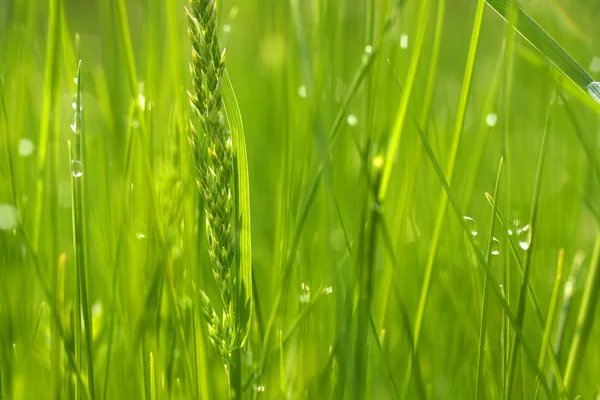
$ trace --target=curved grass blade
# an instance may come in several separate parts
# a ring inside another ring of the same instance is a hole
[[[576,387],[577,380],[582,363],[581,362],[593,326],[596,307],[600,296],[600,232],[595,240],[594,250],[586,283],[577,319],[576,330],[572,345],[568,356],[564,382],[568,394],[572,395]]]
[[[235,94],[228,74],[226,69],[223,75],[223,100],[225,113],[232,133],[233,149],[234,154],[235,210],[236,238],[235,242],[236,250],[236,297],[234,305],[235,333],[235,346],[242,347],[246,340],[250,327],[252,312],[252,266],[250,197],[248,165],[244,132],[241,115]]]
[[[530,43],[537,49],[562,72],[582,89],[586,92],[588,86],[593,80],[589,73],[555,40],[520,7],[517,3],[510,0],[485,0],[488,5],[492,8],[506,21],[510,23],[512,18],[508,17],[511,12],[510,8],[513,7],[516,13],[516,17],[512,26]]]
[[[562,272],[564,259],[564,249],[560,249],[555,280],[553,287],[552,294],[548,311],[548,316],[545,327],[538,365],[538,368],[543,371],[545,366],[546,354],[552,354],[552,349],[548,346],[550,342],[550,338],[553,324],[562,276]],[[539,378],[536,378],[534,397],[534,400],[537,400],[539,395],[540,385]],[[548,347],[548,351],[544,350]]]
[[[531,241],[527,249],[522,282],[519,291],[516,320],[519,328],[522,328],[525,315],[526,305],[526,298],[532,265],[532,255],[536,241],[537,226],[539,211],[539,198],[545,158],[547,146],[547,136],[550,125],[554,102],[551,102],[547,114],[546,123],[542,139],[542,143],[538,163],[531,208]],[[517,355],[520,343],[517,336],[513,340],[512,352],[509,363],[507,392],[506,393],[509,398],[512,396],[512,388],[517,359]]]
[[[487,276],[484,278],[483,297],[482,310],[480,328],[480,335],[479,339],[478,356],[477,374],[475,395],[475,399],[479,399],[480,395],[481,385],[483,377],[483,367],[485,344],[487,334],[486,330],[487,324],[487,315],[489,284]],[[494,231],[496,218],[494,217],[497,210],[497,203],[495,203],[492,213],[488,242],[487,253],[487,261],[490,266],[492,265]],[[494,197],[497,198],[503,163],[503,159],[501,156],[499,164],[494,192]]]
[[[427,155],[432,163],[438,177],[457,216],[470,244],[477,259],[491,283],[492,289],[507,317],[509,322],[513,328],[515,334],[521,342],[526,356],[530,364],[536,368],[536,374],[542,378],[543,376],[542,372],[538,370],[532,350],[524,339],[523,331],[516,323],[516,317],[510,308],[504,296],[501,291],[500,286],[476,241],[474,237],[470,234],[471,230],[464,218],[459,204],[445,176],[441,166],[436,157],[424,131],[418,123],[417,118],[409,106],[408,112],[411,118],[425,148]],[[546,392],[549,393],[549,388],[546,381],[542,379],[542,384]],[[401,83],[397,80],[398,87],[402,91]]]
[[[68,140],[69,157],[71,176],[72,212],[74,256],[75,260],[77,281],[76,282],[76,299],[80,299],[80,306],[75,315],[82,314],[85,333],[86,352],[89,392],[91,400],[95,399],[94,380],[94,355],[93,351],[92,322],[89,304],[87,270],[84,230],[83,165],[83,136],[82,97],[82,65],[81,60],[78,65],[77,76],[76,108],[74,117],[71,127],[75,135],[75,144]],[[76,318],[76,324],[80,324],[79,318]]]
[[[477,4],[476,14],[474,20],[460,98],[459,102],[451,148],[449,155],[449,159],[443,176],[447,177],[449,183],[451,182],[458,148],[462,134],[473,73],[485,7],[485,0],[479,0]],[[448,198],[448,192],[444,189],[440,195],[434,231],[429,252],[422,285],[420,292],[418,306],[414,324],[414,339],[415,347],[418,349],[420,335],[433,274],[433,268],[437,254],[437,250],[442,232],[442,227],[447,208]],[[409,359],[407,370],[404,381],[403,387],[407,389],[409,381],[412,359]],[[415,125],[420,126],[414,116]]]

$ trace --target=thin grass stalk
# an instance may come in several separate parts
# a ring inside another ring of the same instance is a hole
[[[511,206],[511,190],[510,167],[513,163],[510,157],[511,101],[513,80],[516,37],[515,30],[508,28],[505,34],[506,47],[505,48],[504,58],[506,63],[504,77],[504,89],[502,92],[503,125],[502,136],[502,150],[506,165],[504,200],[504,212],[508,219]],[[502,359],[503,387],[503,399],[507,400],[508,369],[510,353],[510,337],[509,322],[505,314],[503,323],[505,331],[502,334],[502,340],[504,344]],[[510,257],[505,257],[504,261],[503,282],[503,290],[507,303],[511,304],[511,261]],[[505,254],[508,254],[508,245],[510,238],[506,225],[503,230],[503,238]],[[507,20],[514,22],[516,16],[514,7],[510,6]]]
[[[539,203],[540,192],[547,146],[547,138],[554,106],[553,101],[548,108],[546,122],[542,138],[542,142],[535,181],[531,210],[531,222],[530,226],[531,234],[531,240],[527,249],[522,281],[519,292],[517,307],[516,321],[519,327],[522,328],[525,315],[527,293],[533,258],[532,254],[537,240],[536,236],[538,227]],[[514,337],[509,362],[507,393],[509,399],[512,395],[512,388],[517,358],[520,342],[519,337]]]
[[[544,372],[546,360],[546,354],[552,351],[551,346],[549,349],[550,340],[559,293],[562,277],[562,273],[564,258],[564,248],[559,251],[556,274],[549,306],[547,317],[538,364],[538,368]],[[539,377],[536,377],[534,395],[534,400],[538,400],[540,389],[540,384]]]
[[[447,178],[449,183],[451,182],[458,148],[462,134],[470,90],[479,39],[485,7],[485,0],[478,0],[472,31],[465,71],[458,107],[454,132],[447,165],[444,174]],[[437,250],[442,232],[442,227],[447,207],[448,197],[447,192],[443,190],[440,195],[436,220],[433,235],[425,269],[424,276],[420,292],[413,334],[415,346],[418,349],[421,330],[433,272],[433,268],[437,254]],[[411,362],[409,357],[408,369],[404,381],[403,387],[407,387],[409,382],[410,374]]]
[[[8,124],[8,120],[4,97],[4,76],[0,76],[0,112],[2,115],[2,121],[4,129],[5,135],[5,144],[7,152],[6,157],[8,169],[11,198],[14,206],[19,210],[17,191],[15,179],[14,167],[12,149],[12,144],[10,138],[10,134]]]
[[[47,44],[46,51],[44,84],[43,99],[43,109],[40,124],[38,155],[36,166],[35,207],[33,220],[34,222],[34,227],[32,239],[33,248],[37,251],[39,247],[40,235],[42,224],[42,218],[45,195],[45,180],[46,162],[49,151],[48,144],[52,127],[52,116],[56,107],[60,77],[59,72],[59,59],[57,55],[59,51],[60,19],[59,8],[60,0],[49,0]]]
[[[471,233],[471,230],[464,218],[461,208],[445,176],[441,166],[436,157],[425,133],[418,123],[417,118],[409,106],[409,115],[412,119],[430,160],[443,187],[465,233],[467,233],[467,239],[474,251],[475,256],[478,260],[491,284],[492,289],[508,319],[513,329],[515,334],[519,339],[531,365],[535,366],[537,375],[543,376],[542,372],[538,370],[532,350],[524,339],[523,331],[516,323],[516,316],[511,310],[503,295],[501,288],[486,260],[482,252]],[[549,393],[549,388],[544,379],[542,383],[547,393]],[[402,91],[401,83],[397,80],[398,87]]]
[[[488,297],[488,278],[484,276],[483,297],[480,327],[478,354],[477,375],[475,391],[475,399],[481,398],[481,388],[483,376],[483,365],[485,348],[485,344],[487,336],[487,319]],[[495,222],[496,220],[495,215],[497,206],[496,203],[492,211],[489,235],[487,249],[487,262],[491,267],[492,263],[494,238]],[[494,190],[494,198],[497,198],[498,194],[503,162],[503,158],[501,156],[498,168],[497,177]]]
[[[573,396],[576,391],[579,374],[582,365],[582,361],[587,344],[593,327],[595,312],[600,294],[600,232],[596,238],[593,254],[590,263],[590,269],[586,280],[586,284],[580,305],[577,319],[575,335],[567,358],[564,381],[568,395]]]
[[[85,331],[85,337],[89,393],[92,400],[95,398],[94,381],[94,356],[93,352],[92,323],[88,295],[87,272],[84,229],[84,213],[83,168],[84,164],[83,153],[83,146],[84,136],[82,109],[82,64],[80,60],[78,67],[77,78],[77,91],[75,105],[75,113],[71,127],[75,135],[74,145],[69,140],[69,152],[71,179],[73,234],[74,256],[78,279],[76,289],[81,301],[80,308],[76,308],[75,323],[80,326],[79,314],[81,314]]]
[[[446,4],[446,0],[440,0],[437,7],[434,37],[432,47],[432,53],[425,91],[425,95],[419,121],[422,126],[426,126],[429,119],[430,110],[436,83],[438,65],[441,46]],[[416,151],[412,151],[412,156],[409,165],[414,166],[410,171],[408,178],[405,180],[401,194],[400,206],[397,212],[396,223],[397,226],[403,226],[405,220],[409,202],[408,201],[415,188],[414,184],[417,174],[418,168],[416,168],[417,163],[420,158],[422,148],[418,143],[418,137],[415,137]],[[379,307],[381,310],[381,324],[383,326],[387,313],[389,294],[392,279],[393,268],[385,268],[382,283],[383,287],[382,290],[383,294],[381,303]]]
[[[567,321],[570,315],[574,291],[578,280],[581,266],[584,260],[584,256],[582,252],[578,252],[575,256],[571,269],[570,274],[564,287],[561,311],[555,335],[555,344],[553,349],[555,354],[560,355],[561,353],[567,326]],[[551,390],[554,386],[554,381],[550,375],[550,384]]]
[[[266,358],[271,334],[280,305],[282,298],[282,291],[291,271],[294,260],[294,255],[298,246],[302,232],[310,210],[314,202],[315,196],[324,173],[324,165],[321,164],[309,188],[306,196],[299,213],[289,249],[287,258],[282,269],[282,275],[268,320],[261,346],[261,354],[259,359],[258,366],[255,373],[260,376],[264,368]],[[395,18],[395,16],[386,22],[380,37],[370,53],[367,53],[352,82],[329,131],[329,151],[333,150],[336,141],[343,121],[348,113],[349,108],[361,85],[364,79],[371,67],[376,57],[380,52],[383,41],[386,37]]]

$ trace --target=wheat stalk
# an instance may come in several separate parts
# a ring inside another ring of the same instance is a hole
[[[192,61],[190,65],[190,71],[192,79],[192,91],[188,93],[192,109],[199,122],[198,128],[190,121],[191,142],[194,154],[198,186],[205,201],[206,231],[209,257],[211,261],[214,276],[223,304],[223,317],[219,319],[207,295],[201,290],[201,303],[203,314],[207,322],[209,337],[223,361],[230,378],[230,398],[237,398],[239,383],[231,382],[239,378],[239,363],[232,361],[231,353],[234,349],[237,332],[234,332],[235,323],[234,306],[231,295],[235,292],[235,284],[231,276],[231,266],[235,253],[233,233],[233,216],[234,200],[232,196],[231,182],[233,174],[233,147],[230,129],[226,128],[223,106],[222,80],[225,69],[225,50],[221,51],[217,35],[216,8],[216,0],[191,0],[189,7],[186,11],[188,22],[188,31],[192,46]]]

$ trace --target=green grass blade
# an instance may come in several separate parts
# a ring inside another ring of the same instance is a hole
[[[517,3],[510,0],[486,0],[486,3],[491,7],[503,18],[508,22],[511,22],[509,15],[511,7],[515,7],[517,15],[513,26],[519,33],[570,79],[585,91],[587,87],[593,80],[587,71],[555,40],[523,10]]]
[[[82,109],[82,64],[80,60],[77,72],[77,90],[75,115],[71,127],[76,136],[74,145],[69,140],[69,157],[71,176],[73,234],[74,256],[78,279],[76,285],[81,301],[81,309],[76,311],[76,316],[82,315],[85,332],[86,353],[89,391],[91,400],[95,399],[94,380],[94,357],[92,332],[93,332],[88,295],[88,275],[85,249],[84,220],[83,175],[84,161],[83,154],[84,136]],[[77,316],[74,323],[79,324]]]
[[[479,0],[477,4],[476,14],[474,19],[469,49],[458,108],[449,158],[444,174],[447,178],[449,183],[451,182],[457,153],[463,128],[467,107],[479,39],[485,7],[485,1]],[[435,261],[448,201],[448,195],[446,191],[442,191],[440,196],[435,225],[427,260],[422,286],[420,291],[419,300],[414,326],[414,339],[415,347],[418,349],[420,335],[433,274],[433,268]],[[411,362],[409,360],[409,366],[405,378],[403,387],[407,387],[410,374]]]
[[[445,176],[441,166],[436,157],[424,131],[419,125],[416,117],[409,107],[409,115],[413,121],[419,135],[429,158],[433,165],[437,175],[442,184],[450,202],[457,216],[477,259],[478,260],[491,284],[492,289],[507,317],[513,329],[515,334],[520,340],[529,362],[537,368],[533,354],[534,354],[524,338],[522,329],[516,323],[516,317],[510,308],[506,300],[501,291],[500,286],[493,273],[482,252],[471,233],[471,229],[465,220],[459,204]],[[544,379],[542,383],[546,391],[549,392],[549,388]],[[542,371],[537,370],[536,372],[538,376],[543,377]],[[399,81],[396,82],[401,85]]]
[[[244,346],[250,327],[252,311],[252,260],[251,237],[251,221],[248,164],[246,150],[246,143],[241,115],[235,94],[227,70],[223,77],[223,89],[224,107],[232,134],[235,169],[234,177],[235,183],[236,241],[237,266],[236,268],[237,290],[234,314],[235,318],[236,346]]]
[[[598,234],[595,242],[594,249],[590,264],[590,269],[587,277],[583,296],[579,307],[579,311],[577,319],[575,335],[568,355],[564,381],[568,395],[573,396],[576,390],[577,380],[582,365],[582,361],[587,344],[593,327],[595,312],[600,294],[600,234]]]
[[[396,116],[388,147],[377,197],[378,201],[383,203],[385,199],[396,155],[405,123],[408,104],[411,97],[412,91],[416,76],[428,20],[429,0],[421,0],[418,17],[419,22],[415,42],[415,46],[412,53],[407,78],[406,91],[400,103]]]
[[[481,398],[481,388],[483,376],[483,365],[486,339],[487,335],[487,318],[488,296],[488,281],[487,276],[484,279],[483,298],[481,318],[478,353],[477,376],[475,394],[475,399]],[[493,250],[495,223],[496,220],[495,215],[497,210],[497,206],[495,203],[492,213],[487,249],[487,263],[491,266],[492,264]],[[500,158],[494,192],[494,198],[497,198],[498,193],[503,162],[503,158]]]
[[[530,226],[531,234],[531,240],[526,251],[526,256],[522,282],[519,291],[517,307],[516,321],[519,327],[522,328],[524,320],[526,308],[526,300],[533,259],[532,255],[535,248],[539,212],[539,202],[540,192],[547,146],[547,138],[553,110],[553,103],[551,103],[548,109],[538,164],[534,187],[533,197],[531,205],[531,222]],[[519,338],[515,337],[513,341],[512,352],[509,361],[508,380],[507,391],[506,393],[509,398],[512,396],[512,388],[519,346]]]
[[[543,371],[545,368],[546,354],[553,354],[551,347],[549,347],[553,324],[561,282],[564,257],[564,249],[560,249],[555,279],[553,287],[551,298],[548,310],[548,316],[546,322],[538,364],[538,368]],[[537,400],[538,396],[539,396],[540,384],[539,378],[536,378],[534,396],[534,400]]]

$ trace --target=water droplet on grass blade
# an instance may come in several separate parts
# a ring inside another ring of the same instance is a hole
[[[473,236],[477,236],[478,232],[477,231],[476,223],[474,219],[468,216],[464,216],[464,220],[466,223],[469,230],[472,235]]]
[[[298,89],[298,95],[302,98],[306,98],[307,96],[307,89],[305,85],[301,85]]]
[[[82,125],[82,121],[80,113],[76,113],[73,117],[71,123],[71,129],[73,133],[77,134],[81,133]]]
[[[492,239],[491,250],[491,254],[495,256],[499,255],[500,251],[500,244],[497,238],[493,237]]]
[[[34,146],[30,139],[21,139],[19,142],[18,151],[19,155],[23,157],[25,157],[31,155],[34,149]]]
[[[19,217],[17,209],[13,206],[8,204],[0,204],[0,230],[14,230],[19,224]]]
[[[83,164],[78,160],[72,160],[71,165],[71,172],[73,177],[78,178],[82,176],[83,172]]]
[[[370,54],[372,54],[373,50],[372,46],[371,45],[367,45],[365,48],[365,53]]]
[[[526,225],[522,228],[517,230],[518,241],[519,245],[520,248],[526,251],[528,250],[531,242],[531,229],[529,224]]]
[[[227,33],[231,32],[231,26],[229,24],[225,24],[222,29],[223,29],[224,34],[225,33]]]
[[[347,118],[347,121],[348,125],[352,127],[357,125],[358,124],[358,120],[356,116],[352,114],[349,114]]]
[[[494,127],[497,123],[497,118],[498,120],[497,114],[493,113],[489,113],[486,117],[486,124],[490,127]]]
[[[408,47],[408,35],[406,34],[402,34],[400,38],[400,47],[403,49],[407,49]]]
[[[589,94],[596,102],[600,103],[600,82],[593,81],[595,82],[591,82],[587,87],[587,90]]]

